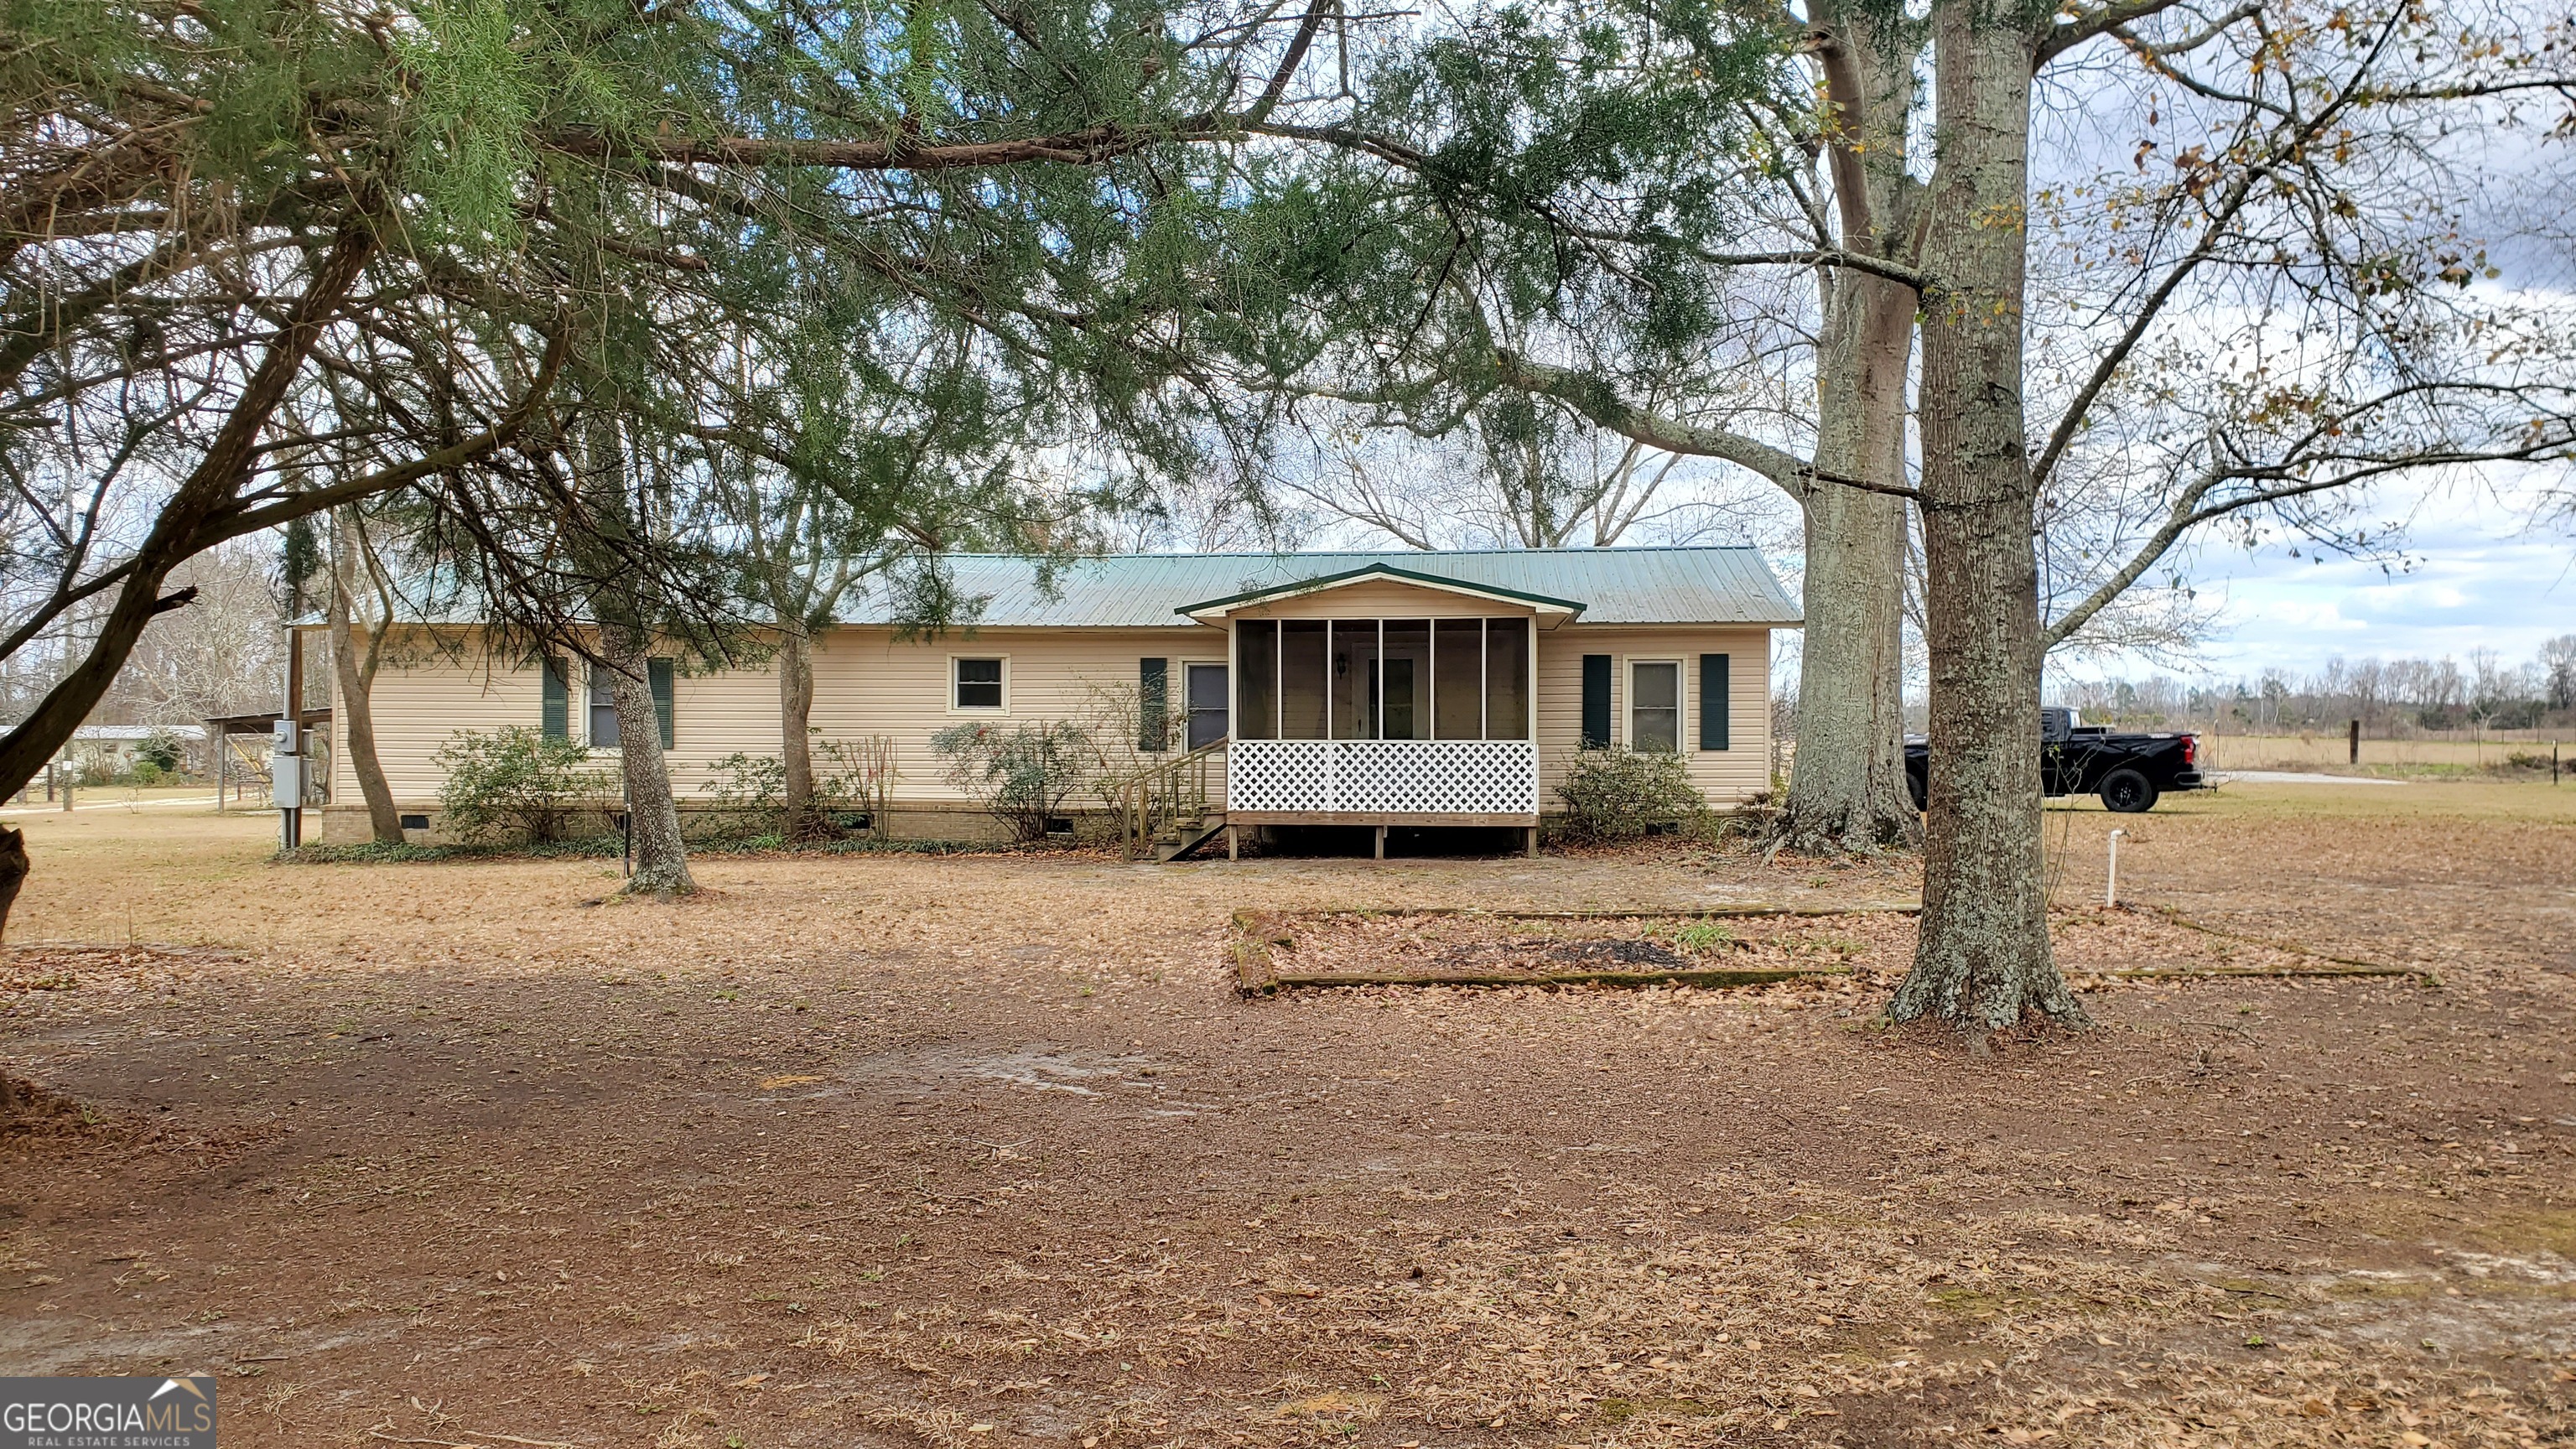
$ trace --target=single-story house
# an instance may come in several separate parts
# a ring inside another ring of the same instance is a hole
[[[946,559],[958,595],[979,602],[973,622],[926,634],[903,629],[892,597],[862,593],[813,644],[815,739],[890,743],[896,771],[886,825],[894,836],[965,839],[996,828],[968,795],[948,784],[931,737],[956,724],[1082,718],[1108,692],[1170,703],[1172,726],[1137,742],[1147,760],[1222,751],[1218,808],[1229,825],[1535,826],[1580,748],[1612,745],[1680,754],[1695,784],[1721,809],[1769,788],[1771,630],[1799,625],[1800,612],[1755,550],[1734,546],[1562,550],[1103,556],[1047,569],[1028,557],[971,554]],[[371,691],[378,753],[403,811],[433,817],[442,778],[433,758],[454,733],[517,725],[590,742],[612,764],[616,720],[605,689],[578,660],[507,657],[480,649],[471,620],[461,617],[402,625]],[[703,805],[726,757],[778,755],[781,712],[775,669],[657,662],[651,672],[677,796]],[[319,839],[364,838],[363,804],[352,780],[332,778]],[[334,709],[328,761],[345,761],[345,709]]]
[[[195,769],[202,767],[206,732],[201,724],[167,724],[163,725],[82,725],[54,758],[56,763],[77,771],[102,771],[119,776],[131,771],[142,757],[145,747],[161,737],[179,744],[182,768]]]

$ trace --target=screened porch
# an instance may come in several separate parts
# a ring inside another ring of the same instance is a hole
[[[1234,698],[1227,766],[1227,816],[1240,823],[1535,824],[1539,795],[1535,727],[1536,633],[1532,617],[1524,616],[1418,618],[1234,619],[1231,625]]]

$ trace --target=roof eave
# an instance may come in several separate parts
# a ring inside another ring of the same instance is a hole
[[[1584,603],[1398,568],[1384,563],[1374,563],[1337,574],[1289,582],[1202,602],[1177,606],[1173,612],[1203,623],[1212,623],[1244,607],[1323,592],[1374,579],[1386,579],[1466,596],[1526,606],[1553,624],[1578,619],[1586,607]]]

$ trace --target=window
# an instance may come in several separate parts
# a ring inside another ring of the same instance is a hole
[[[621,741],[613,695],[614,673],[604,665],[594,665],[590,677],[588,696],[588,742],[594,748],[617,748]]]
[[[1005,660],[998,658],[955,658],[954,663],[953,709],[963,711],[1002,711],[1005,703]]]
[[[595,749],[619,748],[622,742],[614,698],[615,672],[604,665],[593,666],[588,689],[588,744]],[[675,663],[668,659],[648,659],[647,679],[656,715],[661,745],[666,750],[672,747],[674,739]]]
[[[1638,752],[1674,753],[1679,751],[1681,666],[1677,661],[1639,661],[1632,664],[1629,747]]]

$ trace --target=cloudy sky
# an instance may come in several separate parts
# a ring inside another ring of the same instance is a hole
[[[2223,624],[2200,670],[2132,661],[2071,670],[2081,676],[2158,673],[2226,679],[2256,676],[2269,667],[2305,674],[2332,657],[2461,657],[2476,647],[2493,647],[2510,663],[2530,660],[2546,638],[2576,632],[2576,528],[2531,528],[2541,477],[2523,476],[2382,496],[2370,512],[2403,524],[2401,556],[2387,560],[2355,560],[2276,545],[2253,551],[2213,541],[2196,553],[2189,571],[2197,587],[2224,598]]]

